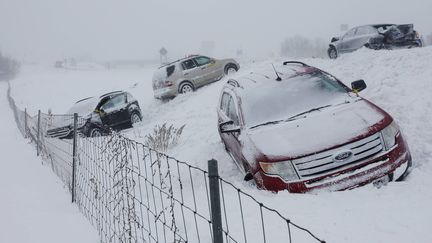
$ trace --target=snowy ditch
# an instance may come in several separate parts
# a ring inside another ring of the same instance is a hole
[[[167,151],[169,155],[198,167],[206,168],[207,160],[214,158],[219,161],[220,174],[240,188],[299,224],[305,226],[328,242],[411,242],[430,242],[432,238],[427,232],[431,227],[432,181],[432,122],[432,97],[432,48],[412,49],[414,50],[380,51],[361,50],[354,53],[345,55],[336,60],[318,59],[301,60],[331,73],[347,84],[358,79],[364,79],[369,87],[361,95],[388,111],[399,124],[408,142],[415,164],[414,170],[405,182],[390,184],[380,189],[369,186],[350,191],[301,195],[290,194],[286,192],[276,194],[256,189],[253,185],[243,182],[241,174],[224,150],[217,131],[216,106],[220,90],[226,79],[207,86],[189,95],[182,95],[166,103],[152,99],[151,76],[155,67],[128,70],[62,71],[40,66],[25,67],[23,73],[12,84],[12,93],[20,107],[28,107],[33,115],[39,108],[45,111],[52,109],[54,113],[61,113],[67,110],[72,103],[82,98],[114,90],[128,90],[139,100],[144,117],[142,124],[123,133],[130,138],[142,142],[155,126],[167,123],[178,127],[186,125],[177,146]],[[260,227],[258,219],[254,214],[245,215],[254,232]],[[229,217],[237,215],[238,210],[233,203],[227,210]],[[273,235],[275,240],[282,236],[282,231],[275,226]],[[233,195],[225,199],[227,202],[236,202]],[[232,232],[238,232],[240,225],[235,225]],[[267,62],[253,65],[271,65]]]

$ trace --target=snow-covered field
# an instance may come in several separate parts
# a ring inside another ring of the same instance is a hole
[[[0,160],[1,164],[0,177],[0,242],[15,243],[35,242],[52,243],[62,242],[67,243],[86,242],[99,243],[97,232],[80,212],[75,205],[71,203],[71,198],[67,188],[65,188],[61,180],[47,168],[42,166],[40,158],[36,157],[36,153],[33,145],[28,144],[17,129],[14,118],[6,97],[7,82],[0,82],[0,111],[2,115],[0,119]]]
[[[64,113],[76,100],[114,90],[128,90],[139,100],[144,117],[142,125],[124,132],[128,136],[139,141],[144,141],[144,136],[152,131],[155,125],[166,123],[177,126],[186,125],[178,146],[167,151],[169,155],[203,168],[207,167],[207,160],[214,158],[218,160],[221,176],[233,182],[268,205],[276,209],[297,223],[308,228],[322,238],[329,242],[432,242],[432,235],[428,232],[432,227],[432,176],[432,47],[418,49],[390,51],[374,51],[363,49],[334,60],[322,59],[310,59],[300,60],[331,73],[348,85],[355,80],[364,79],[369,87],[361,95],[388,111],[396,120],[402,129],[410,147],[415,165],[412,173],[405,182],[393,183],[379,189],[369,185],[352,191],[300,195],[281,192],[276,194],[256,189],[251,185],[242,181],[243,176],[225,152],[217,131],[216,105],[221,87],[225,84],[225,79],[202,88],[192,94],[182,95],[168,102],[163,102],[153,99],[151,84],[152,74],[156,67],[103,70],[73,71],[58,70],[47,66],[25,66],[21,74],[12,84],[12,94],[21,108],[27,107],[30,113],[36,113],[38,108],[46,112],[49,108],[54,113]],[[282,59],[256,63],[241,63],[242,68],[238,75],[258,66],[270,65],[271,61],[280,63]]]

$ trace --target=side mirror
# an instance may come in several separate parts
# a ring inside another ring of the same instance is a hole
[[[334,42],[340,40],[340,37],[333,37],[331,40],[331,42]]]
[[[249,181],[253,179],[253,174],[249,172],[247,172],[244,178],[244,181]]]
[[[236,125],[233,124],[235,123],[231,120],[225,122],[219,123],[219,129],[221,133],[227,133],[240,132],[240,127]]]
[[[364,80],[359,80],[355,81],[351,83],[351,87],[354,92],[359,92],[365,89],[366,89],[367,86]]]

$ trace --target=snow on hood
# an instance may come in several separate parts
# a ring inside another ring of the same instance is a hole
[[[308,114],[306,118],[302,118],[287,122],[264,126],[248,130],[247,132],[252,141],[259,151],[268,157],[297,157],[315,152],[335,146],[346,142],[360,135],[367,133],[370,127],[378,123],[384,119],[385,115],[362,99],[355,102],[343,105],[328,108],[323,110]]]
[[[99,100],[98,99],[94,97],[89,97],[91,98],[87,98],[76,103],[71,107],[67,113],[67,114],[71,114],[78,113],[79,116],[85,117],[91,114],[95,109]]]
[[[96,107],[98,103],[98,99],[94,97],[90,97],[77,102],[66,112],[66,116],[63,116],[53,117],[53,120],[51,126],[56,127],[61,127],[68,126],[72,125],[74,121],[73,114],[77,113],[79,117],[86,118],[90,117]],[[80,119],[79,122],[81,121]]]

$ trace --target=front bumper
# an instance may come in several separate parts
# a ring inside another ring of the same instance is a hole
[[[260,170],[255,175],[258,186],[268,190],[275,191],[287,190],[294,193],[303,193],[322,190],[331,191],[337,191],[350,189],[365,185],[377,180],[388,175],[393,181],[402,176],[408,170],[411,165],[411,156],[407,145],[400,134],[397,138],[397,144],[389,151],[384,152],[371,159],[367,159],[348,168],[338,171],[328,173],[312,179],[307,179],[291,182],[286,182],[278,176],[269,175]]]

